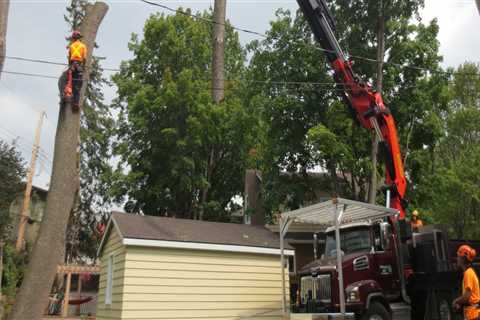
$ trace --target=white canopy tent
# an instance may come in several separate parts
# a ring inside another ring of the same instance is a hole
[[[343,276],[340,239],[340,226],[347,223],[363,222],[377,220],[392,216],[399,214],[398,210],[380,206],[339,198],[335,198],[331,200],[288,212],[282,213],[280,220],[280,236],[281,262],[282,268],[284,265],[284,257],[283,253],[284,247],[284,239],[290,226],[295,223],[306,223],[320,225],[326,228],[335,225],[336,241],[337,264],[339,287],[343,289]],[[287,311],[285,285],[285,273],[282,271],[283,295],[283,299],[282,303],[284,315]],[[340,312],[345,316],[345,303],[344,290],[339,290]]]

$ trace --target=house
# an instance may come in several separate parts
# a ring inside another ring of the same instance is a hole
[[[101,266],[100,287],[96,319],[281,319],[282,297],[283,288],[280,261],[279,238],[272,232],[261,226],[211,222],[137,215],[113,212],[98,251]],[[288,246],[285,254],[291,256],[295,253]],[[286,277],[285,290],[289,291],[288,274]],[[288,268],[282,268],[287,275]]]
[[[26,224],[25,233],[25,241],[31,244],[33,244],[37,238],[41,223],[45,210],[48,191],[42,188],[36,186],[32,186],[32,193],[31,193],[29,209],[27,212],[29,218],[29,223]],[[8,238],[12,239],[16,239],[18,231],[18,226],[20,219],[20,215],[24,199],[24,195],[22,191],[11,204],[9,210],[9,214],[11,218],[11,224],[8,233]]]

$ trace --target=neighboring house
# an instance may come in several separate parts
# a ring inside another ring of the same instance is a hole
[[[34,243],[38,235],[40,224],[43,218],[46,205],[46,201],[48,193],[48,190],[43,189],[32,185],[32,189],[28,214],[31,222],[26,224],[25,233],[25,240],[29,243]],[[17,238],[18,226],[19,220],[24,198],[24,193],[20,193],[10,206],[9,213],[12,219],[11,227],[9,229],[9,236],[12,240]]]
[[[282,296],[282,279],[280,261],[279,238],[265,227],[227,223],[221,223],[137,215],[113,212],[98,251],[101,263],[100,287],[96,319],[277,319],[281,320]],[[287,247],[286,254],[290,256],[295,255],[291,247]],[[288,293],[289,287],[287,275],[285,287]],[[286,268],[282,272],[289,272]]]

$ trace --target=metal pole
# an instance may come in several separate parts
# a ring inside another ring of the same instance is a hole
[[[387,190],[386,193],[386,207],[389,208],[390,208],[391,195],[390,190]]]
[[[341,244],[340,231],[339,229],[344,210],[344,206],[342,205],[339,212],[337,203],[334,208],[335,229],[336,245],[337,267],[338,273],[339,289],[339,293],[340,311],[344,316],[346,311],[345,308],[345,300],[344,289],[343,274],[342,261],[341,248]]]

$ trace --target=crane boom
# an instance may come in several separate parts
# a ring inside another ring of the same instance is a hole
[[[358,119],[365,128],[373,130],[380,140],[380,147],[385,155],[386,173],[385,185],[391,192],[391,207],[400,211],[400,219],[405,218],[405,210],[407,203],[404,198],[406,190],[406,181],[401,154],[395,122],[390,111],[383,101],[381,94],[373,89],[369,84],[362,81],[353,71],[351,62],[347,60],[335,36],[335,22],[329,11],[325,0],[297,0],[297,1],[317,40],[325,52],[327,59],[334,71],[334,79],[338,84],[343,86],[343,97],[347,104],[355,110]]]

